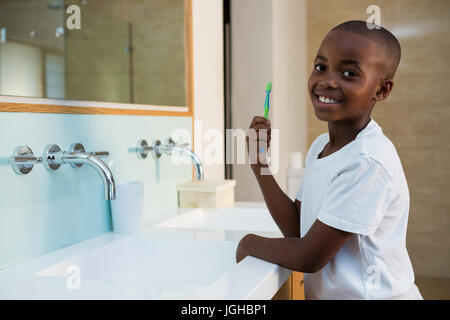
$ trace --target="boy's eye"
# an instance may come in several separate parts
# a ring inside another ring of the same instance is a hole
[[[314,66],[314,70],[319,71],[324,71],[326,70],[326,66],[325,66],[321,64],[317,64]]]
[[[354,72],[350,70],[347,70],[343,72],[343,75],[348,78],[351,78],[356,76],[358,75]]]

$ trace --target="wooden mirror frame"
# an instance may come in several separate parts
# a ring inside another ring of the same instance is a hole
[[[115,115],[182,116],[188,116],[193,117],[194,100],[193,95],[193,33],[192,0],[183,0],[184,4],[184,11],[185,65],[186,101],[187,106],[173,107],[136,104],[117,103],[75,100],[69,100],[42,98],[11,96],[0,95],[0,112],[48,113],[65,114],[98,114]],[[21,100],[24,102],[16,102]]]

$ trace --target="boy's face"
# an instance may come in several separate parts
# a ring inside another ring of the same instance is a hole
[[[308,84],[310,96],[313,104],[316,116],[322,121],[355,120],[367,117],[370,113],[376,101],[384,99],[387,95],[380,97],[383,85],[379,85],[383,82],[386,69],[386,65],[383,61],[384,55],[377,46],[376,42],[360,35],[349,32],[336,30],[329,33],[322,42],[314,63],[314,68],[310,76]]]

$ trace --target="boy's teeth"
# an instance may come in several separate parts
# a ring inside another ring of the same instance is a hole
[[[332,104],[333,103],[337,103],[340,101],[332,99],[327,97],[321,96],[319,96],[319,100],[324,103]]]

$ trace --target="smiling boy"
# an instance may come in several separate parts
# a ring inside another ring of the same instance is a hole
[[[381,128],[370,116],[376,103],[387,98],[393,88],[395,72],[400,61],[401,51],[398,40],[388,31],[382,27],[369,29],[364,21],[348,21],[333,28],[325,37],[318,51],[308,85],[310,95],[317,119],[328,122],[328,132],[321,135],[313,142],[307,154],[305,175],[295,201],[290,200],[277,184],[272,175],[260,175],[260,170],[266,162],[260,158],[252,167],[270,213],[283,234],[285,238],[266,238],[251,234],[245,236],[238,245],[236,256],[238,262],[249,255],[271,262],[292,270],[305,272],[305,294],[307,299],[423,299],[414,282],[414,274],[406,248],[406,232],[409,209],[409,193],[406,179],[395,147],[383,133]],[[267,145],[270,145],[270,122],[262,117],[254,117],[249,129],[268,131]],[[248,143],[267,143],[258,138]]]

